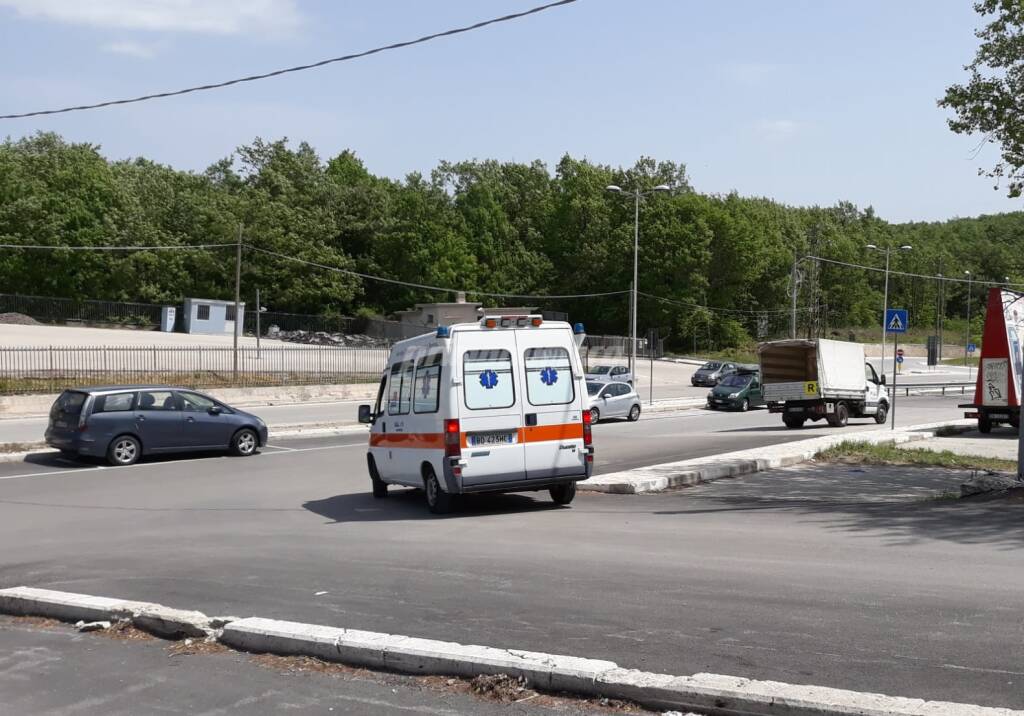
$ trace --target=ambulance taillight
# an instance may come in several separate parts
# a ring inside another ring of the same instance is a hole
[[[587,462],[593,463],[593,458],[592,419],[592,414],[588,409],[582,412],[583,437],[586,459]]]
[[[444,422],[444,435],[445,457],[461,457],[461,439],[460,424],[458,419],[446,419]]]

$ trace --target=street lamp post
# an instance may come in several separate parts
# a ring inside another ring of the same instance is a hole
[[[885,353],[886,331],[885,319],[888,307],[889,271],[890,262],[891,246],[881,247],[874,244],[867,244],[865,248],[875,251],[883,252],[886,258],[885,265],[885,282],[883,302],[881,340],[881,371],[884,376],[885,364]],[[903,245],[899,247],[899,251],[909,251],[913,248],[909,245]]]
[[[630,324],[630,345],[629,368],[631,378],[636,382],[635,370],[636,366],[637,334],[638,251],[639,243],[639,207],[641,198],[645,197],[656,192],[668,192],[672,190],[668,185],[662,184],[645,191],[636,190],[629,192],[616,185],[607,185],[606,190],[612,193],[634,197],[635,206],[634,217],[634,251],[632,293]]]
[[[969,370],[968,383],[971,379],[972,369],[968,361],[968,345],[970,342],[970,324],[971,302],[971,289],[973,276],[969,270],[965,270],[964,273],[968,278],[967,309],[967,324],[965,332],[964,351],[964,362],[967,366]]]

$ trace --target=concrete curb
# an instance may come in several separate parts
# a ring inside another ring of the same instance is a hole
[[[663,491],[670,488],[690,486],[701,483],[795,465],[812,459],[820,452],[843,442],[862,441],[877,444],[900,444],[934,437],[939,430],[948,429],[963,432],[975,428],[976,421],[968,419],[908,426],[894,432],[874,431],[844,432],[792,442],[712,456],[650,466],[596,476],[577,484],[577,490],[624,494],[636,494]]]
[[[117,621],[128,620],[138,628],[164,638],[193,637],[207,637],[215,634],[215,620],[199,612],[174,609],[151,603],[114,599],[23,586],[0,590],[0,612],[22,616],[41,616],[72,622],[80,621]]]
[[[1002,708],[904,698],[823,687],[754,680],[732,676],[702,673],[691,676],[678,676],[625,669],[610,661],[474,645],[260,618],[209,618],[199,612],[172,609],[159,605],[24,587],[0,590],[0,612],[16,615],[39,615],[69,621],[112,621],[129,617],[135,625],[165,637],[209,636],[228,646],[244,651],[285,655],[303,655],[346,664],[406,673],[472,677],[483,674],[504,674],[525,677],[530,685],[541,690],[629,700],[650,708],[687,710],[696,709],[706,714],[764,716],[1024,716],[1024,712]]]

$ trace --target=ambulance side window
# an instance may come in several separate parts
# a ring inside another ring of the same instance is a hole
[[[412,361],[406,361],[392,365],[388,390],[389,392],[388,415],[404,415],[410,412],[412,390],[413,384],[413,373],[414,365]]]
[[[573,375],[568,351],[561,347],[550,347],[548,348],[530,348],[525,351],[524,360],[526,374],[527,396],[530,404],[536,406],[569,404],[575,399]]]
[[[420,414],[427,413],[436,413],[439,408],[441,365],[442,354],[439,352],[423,356],[417,363],[414,387],[413,408],[414,413]]]
[[[494,350],[471,350],[466,352],[463,357],[464,389],[466,407],[472,410],[479,410],[512,407],[515,403],[515,394],[512,370],[512,357],[509,351],[501,349]]]

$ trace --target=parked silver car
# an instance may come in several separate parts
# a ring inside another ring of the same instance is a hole
[[[616,365],[596,365],[590,367],[585,374],[585,379],[589,381],[604,382],[625,382],[633,385],[633,379],[628,367]]]
[[[252,455],[268,441],[267,424],[256,416],[234,408],[196,391],[166,386],[108,386],[66,390],[59,396],[51,408],[44,441],[69,456],[105,457],[111,465],[124,466],[133,464],[145,455],[164,453],[213,450],[226,450],[238,456]]]
[[[587,388],[590,401],[590,412],[593,423],[605,418],[626,418],[630,421],[635,421],[639,419],[641,411],[640,398],[634,388],[628,384],[620,382],[609,382],[587,381]]]

